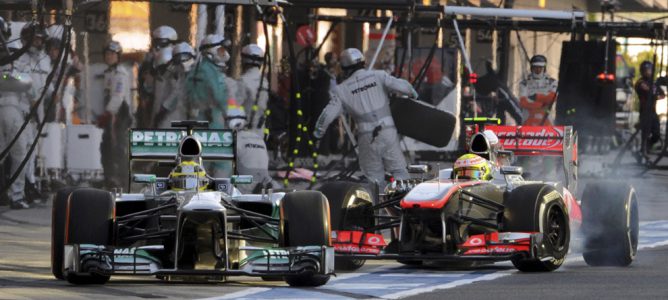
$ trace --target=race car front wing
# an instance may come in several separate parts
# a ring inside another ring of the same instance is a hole
[[[71,273],[83,275],[93,273],[103,275],[147,275],[170,276],[281,276],[296,275],[307,271],[325,275],[334,274],[334,248],[325,246],[288,247],[282,248],[239,247],[239,250],[248,253],[247,258],[239,264],[238,268],[188,269],[180,268],[163,268],[159,259],[149,254],[154,251],[160,251],[162,246],[157,245],[132,248],[124,248],[116,249],[109,247],[94,245],[65,245],[65,258],[63,266],[65,274]]]
[[[366,233],[359,231],[339,231],[333,238],[333,243],[337,256],[358,259],[377,259],[410,260],[454,261],[459,260],[484,261],[504,261],[513,259],[530,258],[547,259],[543,244],[543,234],[534,232],[494,232],[469,236],[465,242],[457,245],[457,250],[453,253],[430,253],[408,252],[397,252],[394,248],[386,247],[382,235]]]

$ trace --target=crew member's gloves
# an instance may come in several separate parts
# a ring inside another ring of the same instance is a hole
[[[104,128],[108,126],[112,119],[112,116],[111,112],[107,111],[106,111],[101,115],[99,116],[97,120],[97,124],[99,128]]]
[[[412,88],[411,91],[411,99],[419,99],[419,95],[417,91],[416,90]]]
[[[323,131],[321,131],[317,129],[315,130],[314,130],[312,134],[313,136],[316,140],[319,140],[324,136],[325,132]]]

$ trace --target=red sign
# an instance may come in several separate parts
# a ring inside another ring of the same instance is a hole
[[[300,26],[297,30],[296,37],[296,41],[300,46],[304,47],[311,46],[315,44],[316,38],[316,36],[313,29],[308,25],[302,25],[304,26]]]

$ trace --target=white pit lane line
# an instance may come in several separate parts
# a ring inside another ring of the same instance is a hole
[[[510,269],[478,269],[467,271],[447,271],[435,269],[423,269],[395,265],[374,267],[363,273],[345,273],[332,278],[326,285],[320,287],[307,289],[300,289],[285,287],[276,287],[266,288],[256,287],[219,297],[206,298],[207,300],[228,299],[269,299],[273,300],[292,299],[321,299],[330,300],[374,298],[379,299],[398,299],[430,292],[447,289],[482,281],[489,281],[517,273],[509,262],[496,263],[497,267],[506,267]],[[663,221],[640,222],[640,234],[638,250],[647,249],[668,245],[668,220]],[[570,253],[565,263],[569,264],[584,261],[581,253]]]

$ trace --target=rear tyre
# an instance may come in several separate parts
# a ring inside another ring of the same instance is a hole
[[[605,181],[588,184],[584,190],[582,207],[583,219],[584,249],[583,256],[586,263],[592,266],[627,266],[631,264],[636,256],[638,244],[639,222],[637,197],[633,188],[625,183]]]
[[[52,273],[55,278],[62,280],[66,279],[63,273],[64,245],[67,202],[69,195],[77,188],[71,187],[66,187],[68,188],[61,189],[57,192],[53,202],[52,212],[51,233],[51,265]]]
[[[323,245],[330,246],[329,207],[327,200],[322,193],[314,191],[300,191],[288,193],[284,196],[280,204],[280,216],[279,243],[281,247],[315,246],[319,246]],[[304,270],[301,274],[295,275],[285,276],[285,281],[291,286],[320,286],[326,284],[331,275],[324,275],[318,274],[315,269],[311,270]]]
[[[64,232],[67,232],[67,239],[63,244],[88,244],[108,246],[112,244],[112,235],[114,206],[115,204],[111,193],[95,189],[84,188],[73,190],[67,199],[65,211],[66,212]],[[101,264],[94,260],[90,260],[82,263],[81,269],[85,272],[90,272],[84,275],[70,274],[65,274],[65,279],[72,284],[104,284],[110,279],[110,275],[103,275],[96,272],[102,269]]]
[[[348,182],[333,182],[324,184],[318,190],[325,195],[328,201],[330,208],[330,214],[332,230],[363,230],[364,228],[373,226],[374,224],[372,205],[373,205],[370,193],[359,184]],[[353,259],[339,256],[335,260],[335,269],[345,271],[354,271],[360,268],[364,265],[366,260],[362,259]]]
[[[525,258],[512,260],[513,265],[519,270],[525,272],[546,272],[555,270],[562,265],[569,248],[570,237],[569,218],[565,208],[563,199],[554,187],[544,184],[530,184],[516,188],[509,194],[504,202],[505,207],[504,218],[504,231],[513,232],[539,232],[543,234],[543,250],[547,257],[539,258]]]

